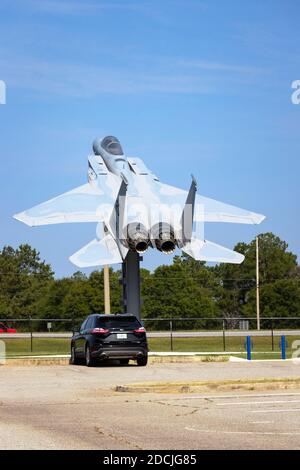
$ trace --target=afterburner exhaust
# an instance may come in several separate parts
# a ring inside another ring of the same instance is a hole
[[[167,241],[163,241],[160,246],[161,251],[166,254],[170,254],[174,252],[176,247],[175,242],[171,240],[165,240]]]
[[[150,243],[149,235],[146,229],[143,224],[137,223],[130,223],[126,228],[126,240],[128,247],[132,250],[142,254],[146,252]]]
[[[176,241],[174,235],[174,230],[169,224],[165,223],[160,223],[151,228],[151,237],[154,241],[156,248],[160,251],[166,254],[170,254],[174,252],[176,248]]]

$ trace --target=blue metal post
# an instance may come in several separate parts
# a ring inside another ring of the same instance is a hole
[[[282,360],[285,360],[286,358],[286,338],[283,334],[281,337],[281,356]]]
[[[247,336],[246,341],[247,339],[246,343],[247,351],[247,359],[250,360],[251,360],[251,337],[249,336]]]

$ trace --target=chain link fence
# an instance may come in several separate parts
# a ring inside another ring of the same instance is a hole
[[[256,331],[256,318],[165,318],[143,318],[142,322],[147,331],[150,350],[160,352],[190,352],[207,353],[245,354],[246,342],[246,337],[250,335],[252,339],[253,353],[266,358],[277,358],[280,354],[280,337],[284,334],[287,338],[287,353],[291,355],[293,342],[300,339],[300,317],[275,317],[261,318],[261,331]],[[74,331],[78,331],[82,321],[68,318],[1,318],[0,323],[0,340],[5,341],[7,356],[36,355],[69,354],[70,348],[70,339]]]

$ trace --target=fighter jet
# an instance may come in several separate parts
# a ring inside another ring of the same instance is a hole
[[[88,183],[15,215],[14,218],[30,226],[64,223],[83,222],[97,222],[96,236],[93,240],[70,257],[70,261],[80,268],[85,267],[116,264],[124,261],[129,250],[144,254],[148,248],[156,249],[165,254],[172,254],[177,247],[197,260],[240,264],[244,259],[243,255],[204,239],[204,222],[224,222],[248,224],[259,224],[264,220],[264,216],[196,194],[198,185],[193,177],[188,191],[162,183],[140,158],[126,157],[118,139],[112,136],[108,136],[101,139],[96,139],[93,144],[93,153],[88,158]]]

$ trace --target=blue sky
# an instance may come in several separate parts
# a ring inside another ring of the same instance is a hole
[[[205,224],[205,238],[232,248],[239,241],[250,241],[257,233],[272,231],[288,242],[291,250],[300,255],[299,219],[300,121],[300,107],[291,103],[291,83],[300,78],[300,4],[298,0],[260,0],[247,2],[240,0],[105,0],[0,0],[0,78],[7,84],[7,105],[0,105],[0,136],[1,182],[0,217],[1,229],[0,246],[7,244],[14,246],[27,242],[39,250],[42,257],[52,264],[58,276],[68,275],[77,269],[68,261],[68,256],[95,237],[95,224],[72,224],[30,228],[12,219],[12,215],[86,182],[87,160],[93,138],[107,134],[117,135],[126,153],[131,156],[139,156],[164,182],[185,188],[189,186],[191,172],[197,177],[199,190],[204,195],[264,214],[268,217],[260,227],[229,224]],[[144,257],[144,266],[150,268],[169,259],[152,251]]]

